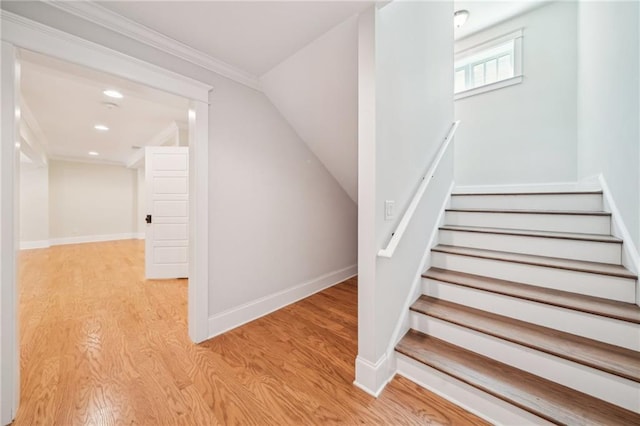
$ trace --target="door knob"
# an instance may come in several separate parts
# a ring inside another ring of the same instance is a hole
[[[145,220],[147,224],[151,224],[152,222],[152,215],[148,214],[148,216],[147,214]]]

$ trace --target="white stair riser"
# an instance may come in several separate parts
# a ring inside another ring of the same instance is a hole
[[[446,230],[440,230],[438,235],[440,244],[518,253],[604,263],[621,264],[622,244],[614,243],[539,237],[522,236]]]
[[[539,426],[550,426],[554,424],[482,391],[400,353],[395,353],[397,366],[397,373],[461,407],[483,418],[493,424],[500,425]]]
[[[603,199],[602,194],[536,194],[534,195],[452,195],[451,200],[451,208],[509,209],[534,210],[563,210],[586,211],[603,211]]]
[[[633,323],[564,308],[470,288],[431,279],[423,279],[422,286],[423,294],[470,307],[486,311],[550,328],[638,351],[640,351],[640,325]]]
[[[412,328],[432,336],[514,367],[566,386],[633,411],[640,412],[640,384],[636,382],[552,355],[516,344],[421,314],[412,312],[411,317]]]
[[[446,211],[444,221],[446,225],[451,225],[485,227],[512,229],[583,233],[606,235],[610,235],[610,216],[576,215],[563,214],[513,213],[471,212]]]
[[[631,303],[635,303],[635,280],[633,279],[554,268],[544,267],[532,265],[444,253],[433,251],[431,255],[432,266],[444,269],[528,284],[588,295]]]

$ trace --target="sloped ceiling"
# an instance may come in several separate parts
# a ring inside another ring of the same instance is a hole
[[[357,122],[357,17],[353,16],[305,47],[264,75],[260,80],[264,92],[314,153],[334,177],[353,201],[357,203]]]

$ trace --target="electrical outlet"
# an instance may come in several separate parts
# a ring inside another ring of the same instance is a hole
[[[395,201],[391,200],[387,200],[386,202],[385,200],[385,220],[391,220],[394,218],[395,214],[395,210],[394,205],[395,205]]]

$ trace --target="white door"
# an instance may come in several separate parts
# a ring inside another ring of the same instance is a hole
[[[181,278],[188,276],[188,255],[189,237],[188,208],[189,204],[188,147],[145,147],[145,183],[147,216],[146,217],[145,254],[145,275],[147,279],[158,279]]]

